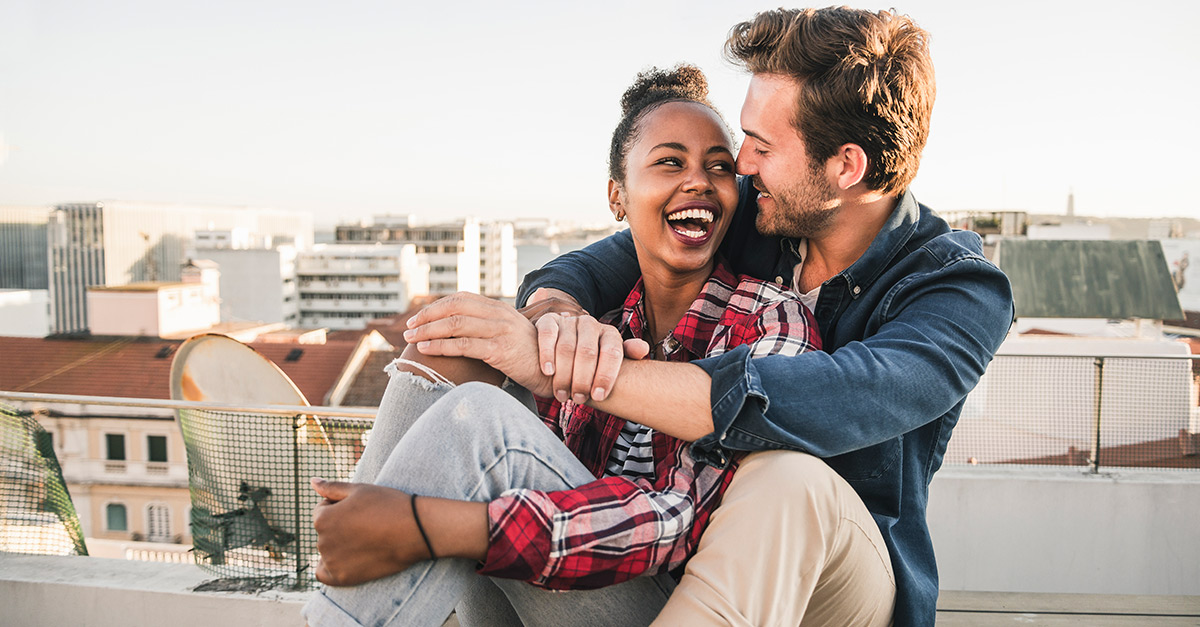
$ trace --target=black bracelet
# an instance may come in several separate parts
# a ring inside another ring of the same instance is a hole
[[[415,523],[429,553],[431,559],[436,559],[436,554],[435,554],[429,539],[423,527],[417,512],[416,506],[415,504],[417,496],[414,494],[410,494],[410,506],[412,511],[412,515]]]

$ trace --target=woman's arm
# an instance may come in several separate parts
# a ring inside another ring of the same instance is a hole
[[[413,564],[431,558],[416,522],[418,518],[436,557],[461,557],[482,561],[488,550],[488,504],[420,496],[414,503],[411,496],[398,490],[370,484],[335,482],[313,479],[312,486],[325,500],[314,508],[313,524],[318,534],[318,548],[321,558],[315,572],[317,580],[327,585],[346,586],[359,584],[403,571]]]

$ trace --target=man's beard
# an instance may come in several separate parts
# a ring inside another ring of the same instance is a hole
[[[785,189],[770,190],[775,207],[769,215],[760,210],[756,218],[756,228],[761,234],[798,238],[809,238],[818,236],[827,230],[832,224],[840,208],[831,202],[837,198],[836,192],[823,178],[823,171],[815,169],[793,186]],[[756,176],[755,185],[761,189],[766,189]]]

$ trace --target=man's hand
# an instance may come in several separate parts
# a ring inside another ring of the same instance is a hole
[[[537,321],[538,351],[543,374],[552,375],[555,396],[560,402],[569,399],[578,404],[586,403],[590,398],[600,402],[607,397],[615,384],[624,356],[639,360],[647,354],[649,348],[643,340],[623,340],[615,327],[600,323],[589,315],[575,316],[559,314],[546,314]]]
[[[413,520],[408,495],[397,490],[369,484],[356,484],[313,479],[312,486],[325,500],[313,509],[313,525],[318,534],[317,548],[321,558],[314,573],[318,581],[327,585],[346,586],[359,584],[399,572],[429,556]]]
[[[436,301],[409,319],[405,339],[416,346],[418,351],[426,355],[471,357],[483,361],[534,393],[543,396],[554,395],[550,376],[543,373],[539,365],[537,332],[532,323],[510,305],[474,294],[461,292]]]

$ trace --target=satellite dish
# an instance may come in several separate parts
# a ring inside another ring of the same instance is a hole
[[[271,570],[281,567],[287,553],[293,557],[316,551],[309,513],[321,499],[308,485],[311,476],[343,476],[320,420],[315,415],[284,415],[199,409],[180,409],[175,412],[187,449],[192,505],[191,528],[197,556],[201,562],[216,566],[233,565]],[[210,402],[238,406],[309,406],[303,394],[277,365],[247,345],[223,335],[205,334],[187,339],[176,352],[170,374],[171,397],[175,400]]]

